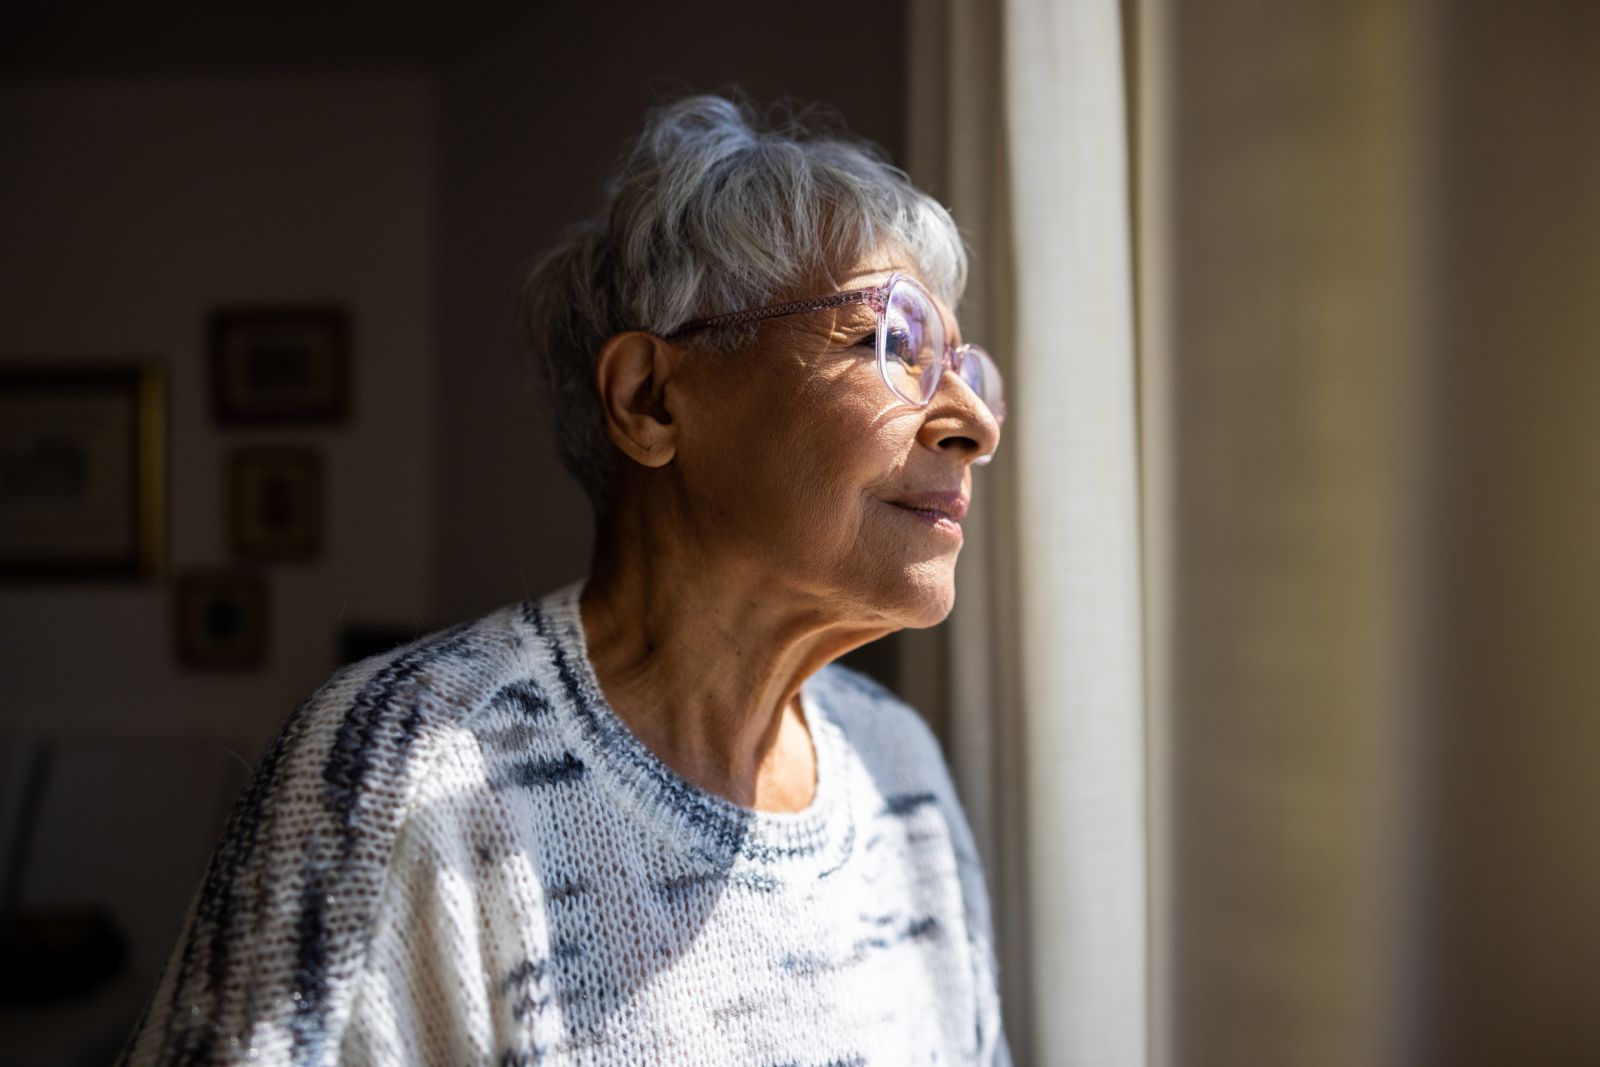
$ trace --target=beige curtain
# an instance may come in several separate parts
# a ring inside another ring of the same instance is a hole
[[[1405,218],[1417,205],[1418,26],[1414,9],[1380,3],[1209,6],[1203,20],[1162,0],[1117,5],[1109,0],[951,0],[914,9],[941,30],[942,62],[917,71],[915,164],[929,169],[974,239],[979,283],[962,315],[968,335],[995,339],[1016,397],[1002,463],[963,567],[945,715],[959,782],[980,823],[998,906],[1007,1019],[1021,1064],[1379,1064],[1399,1062],[1406,996],[1404,819],[1400,796],[1414,620],[1403,590],[1416,517],[1405,496],[1415,458],[1415,355],[1423,327],[1414,234]]]
[[[1393,933],[1403,887],[1399,785],[1411,620],[1402,587],[1414,515],[1404,501],[1417,444],[1408,434],[1420,320],[1414,238],[1403,220],[1416,203],[1417,35],[1413,8],[1377,2],[1208,5],[1203,18],[1166,0],[945,0],[912,8],[944,48],[937,63],[913,64],[914,164],[930,173],[974,238],[979,283],[962,317],[968,335],[995,339],[1016,398],[1002,462],[963,568],[945,716],[960,784],[980,823],[998,904],[1007,1017],[1021,1064],[1382,1064],[1397,1061],[1405,954]]]
[[[1232,1067],[1600,1063],[1600,911],[1599,776],[1600,634],[1600,417],[1600,5],[1574,0],[1282,0],[1123,0],[913,0],[912,171],[947,200],[973,239],[977,283],[961,312],[966,334],[994,343],[1015,398],[1002,456],[985,476],[945,652],[926,634],[916,654],[952,667],[941,696],[953,762],[994,882],[1007,1022],[1018,1063]]]
[[[1029,1064],[1387,1064],[1404,1059],[1408,965],[1405,777],[1406,703],[1417,689],[1413,601],[1405,597],[1418,516],[1407,498],[1421,451],[1415,377],[1426,323],[1418,265],[1419,115],[1426,99],[1417,7],[1365,0],[1347,5],[1218,3],[1201,18],[1167,0],[1008,0],[1000,5],[952,0],[941,6],[949,69],[943,115],[948,198],[977,240],[979,322],[1001,351],[1017,398],[1001,475],[955,616],[950,735],[961,786],[984,818],[1002,920],[1006,1006],[1019,1061]]]
[[[1115,1],[1012,0],[1004,6],[951,0],[913,6],[913,72],[913,175],[947,199],[974,246],[975,283],[960,311],[964,334],[991,346],[1007,376],[1010,413],[1002,456],[981,478],[960,573],[957,609],[949,626],[947,734],[957,777],[993,883],[1006,1021],[1019,1064],[1142,1065],[1146,1060],[1146,831],[1138,451],[1122,30]]]
[[[1152,1030],[1159,1064],[1376,1066],[1403,1063],[1411,946],[1405,929],[1413,821],[1407,735],[1417,694],[1419,473],[1426,422],[1418,388],[1427,328],[1423,251],[1428,213],[1422,181],[1429,66],[1421,4],[1368,0],[1263,5],[1223,0],[1205,10],[1158,0],[1140,4],[1142,366],[1146,385],[1147,517],[1157,543],[1150,583],[1162,634],[1151,711],[1155,804],[1153,936],[1159,973]]]

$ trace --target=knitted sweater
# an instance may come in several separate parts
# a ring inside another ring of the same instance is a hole
[[[576,584],[339,670],[296,709],[242,791],[154,995],[120,1059],[123,1064],[484,1064],[823,1065],[1010,1064],[1000,1020],[988,901],[974,845],[936,741],[917,714],[867,678],[833,664],[805,680],[800,699],[818,763],[816,797],[803,812],[756,812],[693,786],[656,757],[606,704],[586,652]]]

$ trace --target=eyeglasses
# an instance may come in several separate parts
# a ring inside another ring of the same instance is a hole
[[[982,401],[999,423],[1006,418],[1002,379],[994,360],[978,345],[964,344],[951,349],[946,338],[944,320],[932,295],[915,278],[893,273],[881,286],[847,291],[734,312],[688,322],[665,335],[668,341],[709,328],[741,325],[778,317],[867,303],[877,315],[876,346],[878,364],[883,381],[895,396],[914,407],[925,408],[932,400],[948,365]],[[975,462],[984,463],[991,457],[986,455]]]

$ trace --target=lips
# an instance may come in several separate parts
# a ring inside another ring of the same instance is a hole
[[[959,524],[967,513],[969,501],[966,495],[959,491],[931,491],[906,495],[889,501],[896,506],[910,510],[939,516]]]

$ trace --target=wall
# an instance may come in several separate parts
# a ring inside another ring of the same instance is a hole
[[[166,364],[168,384],[168,573],[142,582],[0,587],[0,831],[11,831],[28,737],[53,742],[28,850],[0,849],[4,885],[29,910],[104,905],[129,943],[129,967],[87,1000],[0,1010],[0,1061],[46,1064],[76,1048],[86,1062],[105,1062],[128,1031],[168,952],[234,790],[294,705],[333,669],[340,619],[416,625],[428,616],[434,555],[433,256],[434,96],[425,78],[392,76],[13,82],[0,90],[0,360],[151,354]],[[176,569],[227,563],[221,477],[227,448],[255,442],[310,443],[324,454],[326,504],[323,553],[315,562],[269,565],[269,662],[260,670],[215,675],[181,669],[174,656],[170,578]],[[345,304],[353,327],[353,406],[349,421],[335,428],[222,430],[211,419],[205,370],[204,321],[212,304],[333,300]]]
[[[313,563],[272,565],[270,662],[263,671],[229,675],[192,674],[174,664],[167,582],[0,588],[0,647],[5,648],[6,718],[13,727],[127,733],[175,731],[235,740],[250,758],[293,705],[332,668],[339,619],[408,623],[426,616],[434,562],[432,361],[434,136],[432,87],[421,77],[16,82],[0,91],[7,164],[0,171],[0,352],[6,357],[154,354],[166,361],[169,379],[169,565],[178,568],[228,562],[221,496],[224,450],[238,443],[311,442],[325,453],[328,506],[324,553]],[[354,414],[342,427],[261,431],[218,428],[208,408],[203,329],[212,304],[324,299],[345,303],[354,329]]]

